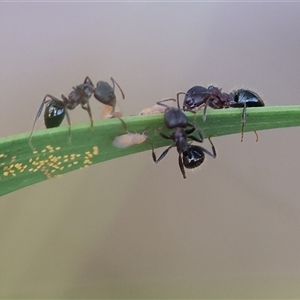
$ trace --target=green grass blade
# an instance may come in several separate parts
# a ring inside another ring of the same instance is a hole
[[[0,139],[0,196],[41,181],[59,176],[65,173],[104,161],[151,149],[151,143],[145,143],[122,149],[115,148],[112,143],[115,137],[125,133],[124,127],[119,119],[96,121],[92,132],[89,124],[72,125],[72,144],[68,139],[68,127],[63,127],[38,131],[34,133],[32,141],[35,151],[31,149],[28,142],[29,134],[22,134]],[[247,109],[247,122],[245,126],[245,132],[249,131],[300,126],[300,106],[276,106]],[[242,109],[225,109],[221,110],[208,110],[207,119],[203,123],[201,111],[196,115],[188,113],[191,122],[195,123],[202,131],[205,137],[212,136],[222,136],[241,132],[241,115]],[[152,142],[155,148],[170,145],[170,140],[166,140],[157,135],[156,130],[164,130],[163,115],[145,116],[132,116],[123,118],[128,127],[128,131],[134,133],[141,133],[147,130],[148,140]],[[151,160],[151,154],[148,159]]]

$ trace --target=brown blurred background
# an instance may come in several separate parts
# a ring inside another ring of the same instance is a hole
[[[219,155],[217,160],[207,158],[200,170],[187,173],[187,179],[183,181],[177,162],[177,154],[174,148],[158,166],[153,163],[149,152],[110,161],[23,189],[0,198],[0,297],[46,298],[194,298],[300,298],[300,193],[299,128],[259,132],[259,142],[255,143],[254,133],[246,133],[244,142],[240,144],[240,134],[213,139]],[[121,105],[124,115],[135,114],[162,98],[173,97],[179,91],[184,91],[197,84],[207,86],[213,83],[228,92],[235,88],[246,87],[254,90],[264,99],[267,105],[299,104],[300,54],[300,3],[0,3],[0,32],[1,44],[0,67],[1,108],[0,135],[5,136],[30,131],[37,110],[46,92],[58,96],[70,93],[72,86],[81,83],[87,74],[95,82],[114,77],[125,91],[126,99]],[[71,112],[72,123],[89,122],[86,112],[79,108]],[[101,104],[92,99],[93,116],[100,116]],[[37,128],[42,129],[44,125],[40,119]]]

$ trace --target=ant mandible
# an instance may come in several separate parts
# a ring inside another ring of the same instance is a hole
[[[159,105],[165,106],[166,108],[164,112],[164,122],[167,128],[175,130],[168,136],[163,133],[159,133],[160,136],[166,139],[170,139],[174,142],[157,158],[152,146],[152,157],[154,162],[157,163],[161,161],[167,154],[171,148],[176,147],[179,155],[178,158],[178,163],[182,174],[184,179],[186,178],[185,168],[192,169],[197,167],[201,165],[204,161],[205,157],[205,153],[210,156],[214,158],[217,156],[215,148],[210,138],[209,138],[212,148],[212,153],[200,146],[192,145],[188,143],[188,139],[190,139],[202,143],[203,141],[203,137],[199,129],[198,131],[189,121],[187,117],[184,113],[180,108],[178,98],[180,93],[178,93],[177,98],[178,108],[170,107],[162,103],[169,100],[176,101],[176,100],[171,98],[169,99],[162,100],[156,103]],[[198,132],[199,138],[192,135],[191,134],[197,130]],[[187,127],[191,128],[185,129]]]
[[[183,105],[183,110],[187,110],[191,111],[195,108],[204,106],[203,117],[204,121],[206,118],[206,110],[208,106],[215,109],[230,108],[243,108],[242,115],[241,141],[243,141],[244,127],[246,120],[246,107],[261,107],[265,105],[262,99],[259,95],[252,91],[247,89],[240,89],[236,91],[235,90],[228,94],[221,91],[223,90],[212,85],[207,88],[200,86],[195,86],[191,88],[185,93],[182,92],[178,94],[185,94]],[[256,141],[258,141],[258,135],[256,131],[254,131],[256,135]]]

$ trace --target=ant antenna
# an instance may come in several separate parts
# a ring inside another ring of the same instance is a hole
[[[125,99],[125,95],[123,91],[119,85],[113,78],[112,76],[111,78],[110,78],[113,84],[113,91],[115,89],[115,85],[117,85],[122,95],[122,98]]]

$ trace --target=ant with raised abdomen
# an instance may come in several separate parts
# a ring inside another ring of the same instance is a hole
[[[168,99],[162,100],[156,103],[159,105],[165,106],[166,108],[164,112],[164,122],[167,128],[175,130],[169,136],[165,134],[160,132],[159,135],[164,138],[172,140],[174,142],[157,158],[152,146],[152,157],[155,163],[159,162],[166,156],[168,152],[171,148],[176,147],[179,155],[178,162],[183,178],[186,178],[185,169],[183,168],[191,169],[195,168],[201,165],[204,161],[205,157],[205,153],[214,158],[217,156],[215,148],[210,138],[209,138],[212,148],[212,153],[200,146],[192,145],[188,142],[188,138],[189,139],[202,143],[203,139],[202,133],[198,130],[189,122],[187,117],[184,113],[180,108],[178,98],[179,94],[177,94],[177,98],[178,108],[170,107],[162,103],[170,100],[177,101],[174,99]],[[199,138],[192,135],[191,134],[197,130],[198,132]]]

